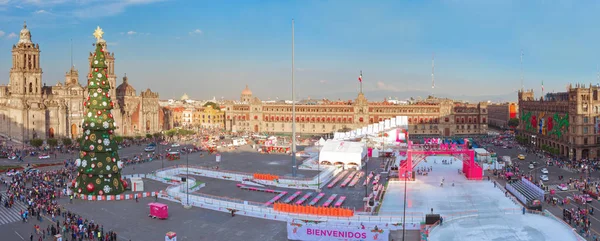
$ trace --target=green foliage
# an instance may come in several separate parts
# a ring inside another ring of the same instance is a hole
[[[515,128],[519,125],[519,121],[520,122],[518,118],[511,118],[510,120],[509,118],[508,125],[508,126],[514,129]]]
[[[61,141],[63,145],[68,146],[72,145],[73,143],[71,139],[69,138],[63,138]]]
[[[173,137],[176,133],[175,131],[177,130],[171,129],[173,130],[169,130],[164,133],[169,137]]]
[[[54,138],[49,138],[51,139],[47,139],[47,143],[50,147],[54,148],[54,147],[58,146],[58,140]]]
[[[135,136],[136,141],[137,140],[139,140],[143,139],[143,136],[139,135],[137,136]]]
[[[220,108],[216,103],[212,102],[208,102],[204,104],[203,107],[211,106],[213,109],[220,110]]]
[[[44,142],[43,140],[38,138],[33,138],[35,139],[30,140],[30,145],[34,147],[38,148],[42,146]]]
[[[117,143],[122,143],[124,139],[123,136],[115,136],[114,139]]]
[[[153,135],[148,133],[146,135],[147,140],[148,139],[149,139],[153,137]]]
[[[554,148],[544,144],[544,145],[541,146],[541,149],[549,153],[556,155],[558,155],[560,152],[558,148]]]
[[[516,136],[515,138],[519,144],[524,145],[526,145],[528,141],[527,142],[527,138],[520,136]]]
[[[162,133],[158,132],[156,133],[154,133],[153,136],[155,138],[161,138],[162,137]]]

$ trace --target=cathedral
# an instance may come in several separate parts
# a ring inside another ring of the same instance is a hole
[[[42,80],[42,69],[40,65],[40,46],[32,41],[31,34],[25,23],[17,42],[12,48],[12,67],[10,71],[8,85],[0,85],[0,134],[11,139],[27,142],[32,139],[63,138],[75,139],[81,136],[84,109],[83,103],[87,96],[87,87],[80,84],[78,71],[72,66],[65,76],[64,82],[59,82],[53,86],[46,86]],[[123,136],[133,136],[157,133],[161,131],[161,112],[158,102],[159,94],[148,89],[138,96],[135,89],[128,82],[127,76],[123,77],[123,82],[117,88],[116,83],[117,78],[114,72],[115,64],[114,53],[107,52],[108,78],[111,88],[110,94],[115,104],[112,112],[117,126],[116,133]],[[92,52],[88,59],[92,60]],[[87,72],[91,73],[90,66]]]

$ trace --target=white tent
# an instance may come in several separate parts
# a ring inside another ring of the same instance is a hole
[[[354,165],[358,166],[362,166],[362,159],[367,156],[367,151],[364,143],[358,142],[343,141],[331,140],[327,140],[322,148],[319,156],[319,160],[321,163],[328,162],[335,165],[340,163],[346,167]]]
[[[324,138],[321,137],[317,143],[318,146],[323,146],[324,145],[326,141],[325,142]]]

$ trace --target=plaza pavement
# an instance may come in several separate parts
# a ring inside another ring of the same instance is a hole
[[[162,200],[158,201],[169,205],[170,218],[166,220],[151,219],[147,217],[149,210],[147,204],[155,200],[151,197],[139,199],[139,204],[133,200],[117,201],[91,201],[75,200],[71,205],[66,197],[59,201],[67,209],[104,225],[105,231],[115,230],[119,235],[119,240],[161,240],[166,232],[173,231],[177,233],[180,240],[284,240],[288,239],[284,222],[252,218],[237,215],[233,217],[226,213],[197,208],[185,209],[179,204]],[[290,172],[291,160],[290,155],[270,154],[261,154],[251,151],[249,147],[221,153],[223,162],[218,163],[220,170],[244,171],[250,173],[257,172],[284,175]],[[207,183],[205,187],[198,192],[252,201],[264,202],[270,199],[275,195],[259,192],[241,190],[235,186],[237,182],[193,176],[198,180]],[[364,194],[363,177],[355,188],[340,188],[339,183],[333,189],[323,188],[326,195],[318,204],[322,204],[331,193],[348,196],[344,206],[362,208],[362,198]],[[13,222],[0,226],[0,232],[4,235],[1,240],[28,240],[29,236],[33,231],[33,224],[37,222],[30,219],[30,223]],[[124,175],[130,174],[149,173],[159,168],[185,164],[186,158],[183,154],[181,159],[175,161],[161,160],[140,164],[126,166],[123,170]],[[216,165],[215,156],[204,153],[204,158],[198,152],[189,155],[189,165],[212,167]],[[165,189],[168,185],[144,178],[145,191],[155,191]],[[119,150],[120,156],[135,155],[143,152],[144,145]],[[369,171],[378,169],[382,158],[372,158],[369,166]],[[309,177],[316,175],[316,171],[299,170],[299,174]],[[26,159],[26,163],[36,163],[37,157],[32,160]],[[275,188],[292,192],[297,191],[293,189]],[[46,220],[40,225],[44,227],[50,223]],[[60,167],[48,167],[42,169],[54,169]]]
[[[543,182],[547,185],[557,185],[561,183],[565,183],[570,178],[577,179],[584,174],[577,173],[573,171],[557,167],[556,165],[552,166],[546,166],[545,159],[540,159],[534,154],[529,154],[516,148],[508,149],[503,149],[502,147],[494,146],[493,149],[497,152],[499,160],[503,156],[510,156],[513,163],[518,163],[521,170],[529,174],[529,170],[528,166],[530,161],[534,161],[538,163],[531,172],[537,178],[536,182],[539,182],[539,177],[541,174],[541,168],[546,167],[549,172],[549,181]],[[577,207],[585,208],[587,206],[593,207],[595,211],[600,211],[600,201],[592,201],[594,202],[584,205],[577,204],[574,202],[566,206],[554,205],[543,203],[543,208],[548,210],[557,217],[562,219],[562,213],[564,208],[573,208],[577,209]],[[591,216],[591,231],[600,237],[600,217]],[[574,194],[580,194],[580,192],[573,190],[563,191],[557,190],[556,195],[559,198],[564,198],[567,196],[571,196]],[[496,178],[485,170],[484,175],[489,176],[500,183],[504,186],[507,182],[505,180]],[[594,172],[589,175],[594,180],[600,179],[600,172]],[[520,154],[526,155],[525,160],[520,160],[516,157]],[[558,175],[563,175],[565,180],[561,181],[558,180]]]

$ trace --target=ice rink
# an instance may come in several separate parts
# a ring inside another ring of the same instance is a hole
[[[577,240],[568,227],[550,218],[537,215],[522,215],[521,206],[506,197],[500,189],[494,187],[493,183],[488,181],[469,181],[457,171],[462,168],[462,162],[447,156],[431,156],[418,164],[417,168],[426,167],[432,167],[433,171],[426,176],[416,176],[416,181],[406,184],[407,202],[406,210],[408,223],[411,217],[423,217],[433,209],[433,213],[440,214],[445,218],[444,226],[436,228],[431,234],[431,240],[555,240]],[[404,182],[390,182],[379,215],[402,215],[404,202]],[[442,160],[450,160],[454,160],[451,165],[442,164]],[[443,187],[439,185],[444,180]]]

